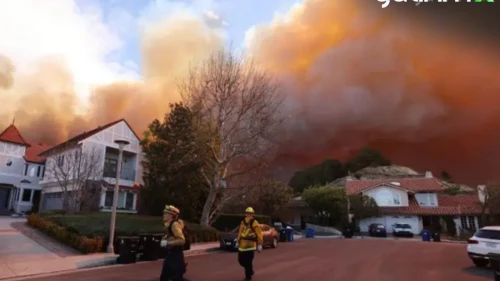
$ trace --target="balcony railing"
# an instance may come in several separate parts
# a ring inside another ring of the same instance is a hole
[[[135,173],[136,175],[135,169],[124,168],[122,167],[120,175],[120,179],[122,180],[135,181]],[[116,168],[112,168],[108,167],[105,166],[103,177],[114,178],[116,178]]]

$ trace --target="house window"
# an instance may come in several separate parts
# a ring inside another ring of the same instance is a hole
[[[418,193],[420,194],[416,194],[415,197],[417,200],[420,206],[437,206],[437,201],[436,194],[432,193]]]
[[[57,157],[57,164],[60,168],[61,167],[64,165],[64,155],[61,155]]]
[[[31,202],[31,196],[32,190],[30,189],[24,189],[23,192],[22,197],[22,201],[25,202]]]
[[[474,231],[476,231],[476,227],[475,220],[474,216],[469,216],[468,218],[469,228]]]
[[[24,174],[23,172],[24,176],[27,176],[28,172],[29,165],[27,164],[25,164],[24,167]]]
[[[401,204],[401,195],[392,192],[384,189],[379,191],[376,196],[376,201],[379,206],[400,206]]]
[[[41,178],[43,179],[45,175],[45,169],[43,166],[42,170],[42,174]]]
[[[112,178],[116,177],[117,167],[117,160],[115,159],[109,158],[105,158],[104,176],[107,177],[112,177]]]
[[[462,229],[468,229],[469,227],[467,225],[467,217],[465,216],[461,216],[460,219],[460,224],[462,227]]]
[[[114,191],[106,191],[105,196],[105,207],[112,207],[113,203],[113,201]]]
[[[40,177],[41,171],[42,166],[38,166],[37,171],[37,177]]]
[[[133,208],[134,196],[136,195],[133,193],[129,192],[127,193],[126,194],[125,209],[127,209],[132,210]]]

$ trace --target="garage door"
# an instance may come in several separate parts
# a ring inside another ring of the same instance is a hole
[[[412,228],[414,234],[419,234],[420,231],[419,226],[419,221],[417,216],[387,216],[385,221],[385,225],[388,232],[392,233],[393,225],[398,223],[403,224],[409,224]]]
[[[59,193],[48,193],[44,194],[43,199],[44,203],[43,201],[42,207],[43,205],[43,210],[61,210],[63,206],[62,205],[62,192],[57,192]]]

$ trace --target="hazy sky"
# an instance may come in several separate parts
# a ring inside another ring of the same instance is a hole
[[[29,71],[35,61],[52,55],[62,58],[72,73],[75,83],[83,88],[93,84],[103,84],[118,80],[139,78],[141,74],[140,43],[141,33],[150,26],[179,13],[188,13],[211,18],[220,25],[226,34],[227,42],[236,47],[243,45],[247,31],[255,25],[270,22],[277,13],[284,13],[294,4],[300,0],[135,0],[4,0],[0,2],[0,52],[11,59],[19,72]]]

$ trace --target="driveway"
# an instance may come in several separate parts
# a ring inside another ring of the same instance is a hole
[[[4,217],[0,217],[0,278],[11,276],[13,272],[18,270],[19,265],[26,262],[45,261],[58,258],[58,256],[27,237],[11,227],[11,223],[27,221],[24,219],[19,219]]]
[[[301,281],[305,280],[326,281],[410,281],[433,280],[475,281],[492,280],[492,272],[488,270],[480,270],[473,267],[466,254],[464,245],[441,243],[427,243],[414,241],[392,240],[325,239],[302,239],[294,242],[281,244],[278,249],[270,249],[256,255],[255,266],[256,271],[255,280],[268,281]],[[74,272],[62,275],[31,279],[37,281],[56,281],[60,280],[83,281],[147,281],[158,280],[161,265],[161,261],[128,265],[121,265],[105,268]],[[192,281],[233,281],[242,280],[242,270],[237,263],[236,254],[224,252],[190,257],[187,278]]]

